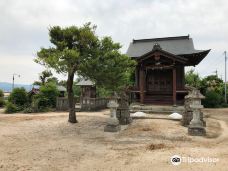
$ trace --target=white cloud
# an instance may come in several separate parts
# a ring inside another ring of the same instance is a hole
[[[42,46],[46,47],[50,45],[48,35],[48,27],[54,25],[66,26],[73,25],[81,25],[86,22],[90,21],[98,26],[97,33],[101,36],[107,35],[112,36],[114,40],[120,42],[123,46],[122,51],[125,52],[130,42],[134,38],[146,38],[172,36],[185,35],[189,34],[193,37],[196,49],[212,49],[211,53],[195,69],[202,75],[207,75],[218,69],[219,75],[223,73],[223,69],[222,54],[225,49],[228,49],[228,25],[227,21],[228,15],[228,2],[225,0],[216,1],[212,0],[194,0],[190,1],[186,0],[143,0],[139,1],[135,0],[127,0],[123,1],[117,0],[46,0],[38,0],[34,1],[28,0],[0,0],[0,21],[1,25],[0,30],[0,81],[8,81],[12,72],[19,72],[23,75],[25,79],[20,79],[20,83],[30,83],[37,78],[37,74],[43,69],[39,65],[33,62],[33,58],[37,50]]]

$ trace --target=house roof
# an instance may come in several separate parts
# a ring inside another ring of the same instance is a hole
[[[63,86],[57,86],[58,91],[64,91],[65,93],[66,89],[64,86]]]
[[[88,80],[84,79],[82,79],[75,85],[82,86],[91,86],[95,85],[93,82],[87,79]]]
[[[207,51],[208,50],[196,50],[194,47],[192,38],[189,37],[189,34],[188,36],[170,37],[158,38],[148,39],[144,39],[134,40],[133,38],[133,42],[131,42],[127,51],[127,55],[131,57],[139,57],[151,51],[155,44],[159,44],[164,51],[171,53],[175,55],[185,55],[199,53]]]

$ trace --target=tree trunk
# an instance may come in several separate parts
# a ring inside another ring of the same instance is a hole
[[[73,123],[77,123],[75,109],[75,102],[74,98],[73,87],[74,73],[68,73],[67,88],[68,95],[69,111],[69,117],[68,122]]]

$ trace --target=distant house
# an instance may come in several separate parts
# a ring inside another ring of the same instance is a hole
[[[66,88],[63,86],[57,86],[58,91],[60,92],[59,97],[65,97],[65,93],[67,92]]]
[[[135,100],[141,103],[158,104],[183,104],[184,98],[187,92],[185,89],[185,66],[196,66],[206,57],[210,50],[196,50],[194,47],[192,38],[188,36],[170,37],[161,38],[145,39],[134,40],[131,42],[127,51],[127,55],[137,62],[137,65],[135,73],[135,87],[131,91],[133,94]]]
[[[39,93],[39,90],[40,86],[36,85],[34,85],[30,91],[29,94],[31,95],[35,95]]]
[[[96,88],[95,84],[91,81],[87,79],[88,80],[84,79],[81,79],[76,85],[80,86],[81,88],[81,96],[82,98],[86,97],[91,98],[96,98]]]
[[[39,93],[40,91],[40,86],[36,85],[34,85],[32,89],[29,93],[30,95],[34,95]],[[66,88],[63,86],[57,86],[57,88],[60,94],[59,93],[59,97],[64,97],[66,92]]]

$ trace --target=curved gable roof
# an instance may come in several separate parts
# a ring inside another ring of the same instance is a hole
[[[204,50],[196,50],[194,47],[192,38],[191,38],[188,36],[180,36],[178,37],[171,37],[161,38],[149,39],[145,39],[133,40],[133,42],[131,42],[127,51],[127,55],[131,57],[139,57],[151,51],[155,44],[158,43],[164,51],[168,52],[175,55],[184,55],[198,53],[206,51]]]

